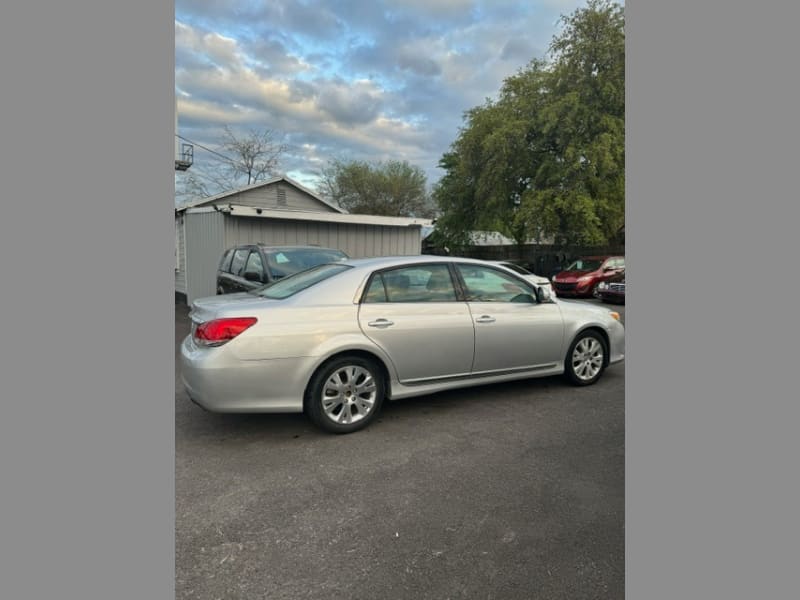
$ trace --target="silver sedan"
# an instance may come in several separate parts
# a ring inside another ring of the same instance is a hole
[[[192,401],[214,412],[305,412],[321,429],[342,434],[363,428],[375,419],[385,399],[395,400],[455,388],[527,378],[564,374],[574,385],[595,384],[607,366],[624,360],[624,329],[616,312],[586,303],[558,300],[510,270],[480,261],[426,256],[350,260],[335,264],[322,265],[249,292],[198,299],[191,308],[192,333],[181,344],[182,380]]]

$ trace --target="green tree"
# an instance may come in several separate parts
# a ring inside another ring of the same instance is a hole
[[[522,243],[528,239],[554,238],[559,243],[599,244],[607,241],[624,222],[624,23],[623,8],[606,0],[590,0],[587,6],[562,19],[563,29],[552,41],[549,61],[533,60],[525,69],[506,79],[496,101],[490,101],[465,113],[465,124],[439,165],[446,173],[434,188],[434,196],[443,214],[438,223],[444,237],[454,243],[470,229],[493,228]]]
[[[625,44],[623,7],[605,0],[590,0],[587,6],[562,19],[564,28],[551,44],[552,65],[549,100],[541,116],[543,133],[553,151],[547,155],[545,168],[548,177],[542,181],[539,193],[532,191],[529,209],[544,211],[552,233],[563,243],[598,244],[607,242],[624,222],[624,190]]]
[[[405,216],[428,217],[432,215],[433,208],[427,193],[427,179],[422,169],[405,161],[392,160],[387,162],[371,163],[363,161],[343,161],[333,160],[323,171],[318,190],[321,194],[351,213],[391,216]]]

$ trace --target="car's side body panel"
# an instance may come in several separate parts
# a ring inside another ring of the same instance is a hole
[[[430,302],[426,303],[361,303],[358,318],[360,328],[364,335],[391,357],[400,381],[411,382],[433,378],[470,374],[473,360],[474,348],[474,333],[470,311],[465,302]]]
[[[552,367],[563,358],[563,347],[564,327],[560,309],[556,303],[540,304],[488,302],[468,302],[475,324],[475,355],[472,372],[476,374],[522,368],[543,368]]]

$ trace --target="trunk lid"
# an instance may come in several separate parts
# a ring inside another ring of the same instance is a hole
[[[240,313],[245,316],[249,308],[262,309],[266,303],[271,303],[276,301],[244,292],[220,295],[196,299],[192,304],[189,316],[193,324],[206,322],[222,316],[235,316]]]

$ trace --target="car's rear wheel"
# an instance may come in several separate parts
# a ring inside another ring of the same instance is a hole
[[[315,373],[308,387],[305,402],[306,412],[316,425],[327,431],[335,433],[349,433],[364,428],[372,422],[381,408],[385,393],[383,373],[374,362],[360,356],[342,356],[325,364]]]
[[[565,373],[567,377],[573,384],[583,386],[595,383],[601,377],[606,365],[606,354],[607,350],[605,341],[599,333],[590,330],[579,334],[570,346],[565,359]]]

